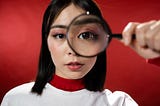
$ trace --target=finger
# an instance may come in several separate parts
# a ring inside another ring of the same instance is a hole
[[[152,50],[160,51],[160,21],[158,21],[149,28],[151,29],[147,31],[146,40],[146,42],[149,48],[154,49]]]
[[[135,35],[135,30],[136,26],[140,23],[133,22],[129,22],[131,23],[128,23],[126,27],[124,29],[122,33],[123,39],[124,44],[126,45],[130,45],[132,41],[132,37],[134,33]]]
[[[154,21],[149,21],[151,22],[147,22],[137,25],[136,30],[135,28],[136,32],[135,30],[136,39],[139,45],[143,47],[147,45],[146,41],[146,37],[147,39],[151,39],[151,38],[150,34],[148,37],[147,35],[147,31],[150,30],[151,25],[152,25],[156,22]]]
[[[156,36],[154,40],[154,50],[159,51],[160,54],[160,31],[159,31]]]
[[[142,57],[148,59],[156,58],[160,56],[160,53],[156,52],[149,48],[145,48],[140,46],[137,42],[138,41],[133,41],[132,45],[130,45],[131,48],[137,52],[135,53],[137,53]]]
[[[147,48],[149,49],[145,48],[141,48],[141,51],[140,51],[142,55],[139,55],[147,59],[151,59],[155,58],[160,57],[160,53],[156,52],[151,49]],[[144,56],[144,54],[145,54],[145,55]]]

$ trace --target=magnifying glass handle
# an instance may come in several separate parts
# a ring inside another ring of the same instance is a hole
[[[116,38],[120,40],[123,38],[122,35],[123,34],[112,34],[112,38]],[[133,40],[137,39],[136,38],[135,34],[133,34],[132,39]],[[160,51],[158,51],[153,49],[153,51],[159,53],[160,55]],[[148,46],[143,47],[146,48],[148,48]]]
[[[112,34],[112,36],[111,34],[112,38],[122,39],[122,37],[123,39],[122,34]],[[136,39],[135,33],[134,35],[133,33],[132,40]]]

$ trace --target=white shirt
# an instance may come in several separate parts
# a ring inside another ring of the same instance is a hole
[[[123,92],[119,91],[113,92],[113,93],[107,89],[102,92],[95,92],[89,91],[86,89],[84,89],[77,91],[72,92],[66,91],[61,90],[54,87],[48,83],[46,85],[44,90],[43,91],[42,95],[38,95],[34,93],[31,93],[31,89],[34,83],[32,82],[30,83],[24,84],[12,89],[4,96],[1,106],[138,106],[138,104],[127,94]]]

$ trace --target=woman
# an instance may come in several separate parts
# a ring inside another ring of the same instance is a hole
[[[83,57],[76,54],[69,46],[66,39],[66,29],[73,19],[81,14],[85,13],[88,11],[92,14],[97,16],[103,20],[103,18],[98,8],[95,3],[91,0],[53,0],[49,5],[44,15],[42,27],[42,44],[39,63],[39,68],[37,77],[35,83],[34,82],[21,85],[13,89],[6,94],[3,100],[1,105],[4,106],[48,106],[137,106],[137,104],[129,95],[125,93],[120,91],[112,92],[107,89],[104,89],[105,78],[106,74],[106,51],[104,51],[98,55],[90,58]],[[112,34],[108,26],[108,34]]]

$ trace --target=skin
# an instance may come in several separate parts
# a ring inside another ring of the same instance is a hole
[[[66,28],[61,28],[56,25],[59,25],[68,26],[73,19],[77,16],[85,12],[85,11],[80,8],[75,6],[76,5],[71,4],[62,11],[54,21],[51,26],[52,27],[49,34],[47,41],[48,43],[48,47],[53,61],[55,65],[55,74],[63,78],[70,79],[80,79],[84,77],[91,69],[94,65],[96,61],[97,57],[88,58],[77,56],[70,48],[67,42],[66,37]]]
[[[146,22],[142,23],[131,22],[124,28],[123,33],[123,38],[122,42],[127,46],[129,46],[141,56],[146,59],[152,59],[160,57],[160,20],[158,21],[153,20],[153,21]],[[136,40],[133,40],[131,39],[133,34],[137,35],[136,36]]]

